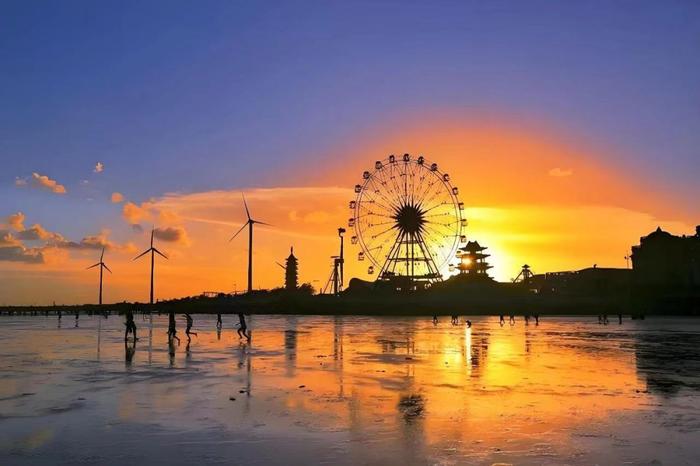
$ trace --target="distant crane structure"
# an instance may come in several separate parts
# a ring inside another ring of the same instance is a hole
[[[325,295],[330,289],[334,295],[338,295],[343,290],[344,280],[344,234],[347,232],[345,228],[340,227],[338,230],[338,236],[340,240],[340,246],[339,255],[330,256],[333,261],[330,275],[322,292]]]
[[[105,249],[103,246],[99,262],[87,268],[90,269],[95,267],[99,267],[99,305],[102,305],[103,299],[102,301],[103,293],[103,270],[105,269],[111,274],[112,272],[104,262],[103,260]]]
[[[243,201],[246,213],[247,220],[244,224],[229,240],[229,242],[236,238],[247,226],[248,228],[248,267],[247,286],[247,290],[249,293],[253,291],[253,226],[256,224],[271,226],[270,224],[252,219],[250,214],[244,194],[243,196]]]
[[[153,228],[151,232],[150,247],[142,253],[135,257],[133,260],[134,261],[151,252],[150,286],[150,304],[154,304],[154,277],[155,257],[155,253],[161,256],[167,260],[168,258],[167,256],[154,247],[154,236],[155,228]]]
[[[340,273],[341,261],[340,256],[330,256],[333,261],[332,266],[331,273],[327,282],[323,289],[322,294],[326,294],[331,290],[334,295],[338,295],[340,286]]]
[[[524,264],[521,269],[518,275],[513,279],[513,283],[525,283],[525,284],[529,283],[532,278],[534,274],[528,264]]]

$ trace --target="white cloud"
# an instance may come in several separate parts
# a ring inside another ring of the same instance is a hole
[[[97,162],[94,168],[94,172],[96,173],[100,173],[103,172],[104,168],[104,164],[100,162]]]

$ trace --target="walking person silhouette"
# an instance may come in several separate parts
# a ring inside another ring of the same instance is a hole
[[[191,334],[195,334],[193,335],[198,336],[197,332],[192,332],[191,329],[193,324],[193,320],[191,316],[187,313],[185,313],[184,316],[186,318],[187,324],[186,328],[186,332],[185,332],[188,338],[188,343],[191,339]]]
[[[247,325],[245,319],[245,317],[243,313],[238,313],[240,327],[237,330],[240,339],[244,336],[250,341],[251,338],[250,333],[247,329]]]

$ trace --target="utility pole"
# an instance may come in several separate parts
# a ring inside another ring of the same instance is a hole
[[[338,261],[339,265],[339,286],[337,287],[336,294],[343,289],[344,281],[344,239],[343,234],[347,231],[343,228],[341,226],[338,230],[338,235],[340,239],[340,253]]]

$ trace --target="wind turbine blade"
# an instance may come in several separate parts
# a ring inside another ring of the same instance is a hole
[[[245,227],[249,225],[250,221],[250,220],[244,224],[229,240],[229,242],[231,241],[241,233]]]
[[[250,221],[251,219],[248,207],[245,198],[244,194],[242,194],[244,204],[248,220]]]
[[[93,265],[86,268],[86,270],[89,269],[96,267],[100,265],[100,263],[97,263]]]
[[[255,223],[267,226],[269,226],[273,227],[273,225],[263,222],[259,221],[252,221]]]
[[[138,259],[146,254],[152,250],[150,248],[148,249],[133,259],[131,260],[134,261]]]
[[[154,237],[154,233],[155,229],[154,227],[152,228],[150,244],[151,248],[153,248]]]
[[[153,251],[160,255],[161,256],[166,259],[168,259],[168,257],[155,248],[153,248]]]
[[[105,251],[105,247],[103,246],[100,258],[100,262],[104,261],[103,260],[104,253]]]
[[[108,266],[106,264],[102,263],[102,265],[105,269],[111,273],[113,272],[108,268]]]
[[[286,270],[286,267],[280,263],[278,262],[274,262],[278,265],[283,269]]]

